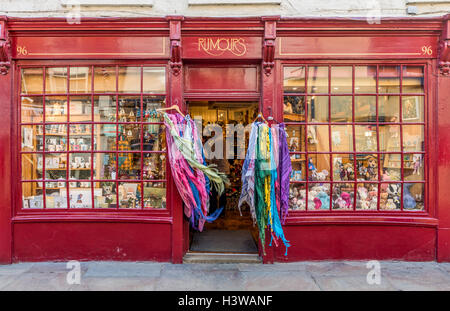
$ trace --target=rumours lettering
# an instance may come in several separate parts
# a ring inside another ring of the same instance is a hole
[[[219,56],[223,55],[227,50],[236,56],[243,56],[247,51],[247,49],[244,38],[226,38],[220,37],[222,38],[198,38],[198,50],[200,51],[202,50],[208,54],[212,56]]]

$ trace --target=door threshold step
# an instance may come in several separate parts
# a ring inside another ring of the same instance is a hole
[[[248,253],[227,253],[205,252],[187,252],[183,259],[183,263],[262,263],[262,259],[258,254]]]

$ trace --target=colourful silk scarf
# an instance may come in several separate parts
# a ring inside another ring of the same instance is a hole
[[[270,128],[265,124],[260,122],[256,122],[252,124],[252,128],[249,140],[249,145],[243,167],[242,174],[242,190],[239,202],[239,208],[245,202],[249,205],[253,220],[257,225],[263,251],[265,253],[264,244],[265,246],[266,230],[268,228],[271,236],[270,245],[273,241],[278,246],[278,239],[281,239],[285,246],[287,255],[287,248],[291,245],[285,238],[280,218],[280,214],[282,215],[283,223],[288,211],[289,177],[292,169],[288,149],[284,124],[276,125]]]
[[[164,113],[164,121],[166,128],[166,135],[168,159],[170,164],[172,175],[178,191],[184,203],[184,212],[186,216],[190,218],[190,222],[193,228],[202,231],[205,221],[212,222],[220,215],[222,208],[217,210],[211,215],[208,216],[209,208],[209,193],[211,183],[216,189],[219,194],[224,191],[225,185],[228,181],[225,175],[219,172],[215,167],[206,165],[202,143],[199,138],[195,123],[188,115],[184,118],[179,114],[170,114]]]

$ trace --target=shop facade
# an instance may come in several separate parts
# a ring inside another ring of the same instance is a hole
[[[285,235],[292,245],[286,257],[284,248],[266,245],[263,262],[340,259],[392,259],[424,261],[450,261],[450,202],[446,190],[450,184],[449,147],[449,60],[450,23],[447,17],[382,19],[380,24],[370,24],[365,20],[286,18],[271,16],[255,18],[201,18],[174,16],[159,18],[86,18],[79,24],[69,24],[62,18],[23,18],[1,17],[0,24],[1,169],[4,185],[0,191],[0,261],[6,263],[25,261],[65,260],[153,260],[180,263],[189,248],[189,226],[166,159],[164,126],[156,108],[177,105],[186,113],[192,101],[257,102],[259,110],[269,122],[285,122],[293,170],[290,193],[290,211],[284,226]]]

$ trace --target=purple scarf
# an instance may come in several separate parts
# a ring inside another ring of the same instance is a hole
[[[279,142],[278,140],[279,148],[279,161],[278,172],[280,187],[280,208],[282,221],[283,225],[288,214],[289,204],[289,188],[290,176],[292,169],[291,162],[285,129],[285,124],[280,122],[279,127]]]

